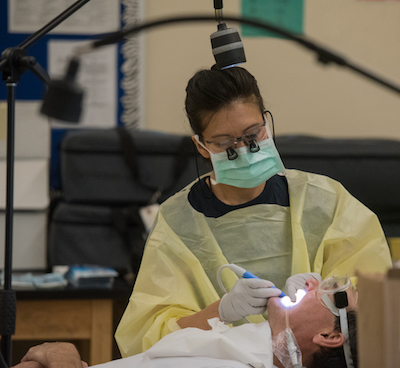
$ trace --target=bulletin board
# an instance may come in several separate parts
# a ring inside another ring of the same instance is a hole
[[[66,132],[72,129],[99,128],[109,128],[119,125],[123,125],[133,128],[142,127],[141,98],[143,57],[141,36],[133,36],[124,43],[106,46],[82,57],[78,81],[84,89],[85,93],[82,117],[79,124],[73,125],[50,119],[51,133],[51,187],[56,188],[60,187],[59,178],[59,145]],[[116,31],[123,27],[133,25],[143,18],[143,0],[91,0],[70,17],[26,50],[28,55],[35,57],[36,61],[47,71],[51,78],[61,78],[76,47],[89,42],[100,35]],[[0,51],[18,45],[74,3],[77,0],[5,0],[0,2]],[[39,108],[45,92],[45,85],[32,72],[27,71],[22,77],[16,88],[16,106],[29,102],[37,102]],[[5,104],[7,96],[7,89],[4,82],[0,89],[0,104]]]
[[[139,73],[134,73],[124,66],[124,62],[134,65],[136,71],[140,65],[140,42],[133,38],[129,48],[120,44],[107,46],[83,57],[78,81],[85,87],[85,110],[80,126],[89,127],[108,127],[123,123],[131,124],[139,124],[138,117],[129,119],[124,114],[123,96],[128,92],[121,82],[125,79],[134,77],[139,79]],[[137,22],[141,16],[141,0],[95,0],[87,3],[69,18],[54,29],[50,34],[45,36],[27,50],[29,55],[35,57],[37,61],[48,72],[52,78],[62,76],[74,48],[89,41],[98,35],[115,31],[122,26]],[[31,34],[40,28],[76,1],[72,0],[9,0],[0,2],[0,50],[19,45]],[[38,100],[42,99],[44,91],[43,83],[30,72],[26,72],[18,84],[16,94],[17,100]],[[0,88],[0,100],[6,100],[6,88]],[[55,126],[60,123],[52,121]]]

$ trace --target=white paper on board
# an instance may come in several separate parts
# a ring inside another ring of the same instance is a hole
[[[67,19],[61,23],[51,31],[51,34],[79,34],[83,35],[113,32],[120,28],[120,0],[92,0],[79,9]],[[74,0],[8,0],[8,33],[34,33],[64,11],[76,1]]]

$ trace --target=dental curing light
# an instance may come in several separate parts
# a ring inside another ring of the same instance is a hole
[[[294,306],[298,304],[306,294],[306,291],[302,289],[297,290],[297,291],[295,295],[296,297],[296,301],[294,302],[293,303],[289,296],[285,296],[281,299],[281,303],[285,308],[289,308]]]
[[[225,266],[235,273],[237,276],[242,277],[247,279],[251,278],[255,278],[260,279],[257,276],[244,269],[241,267],[234,264],[230,264],[226,265],[223,266]],[[287,295],[283,292],[281,292],[281,293],[278,297],[282,298],[286,296]],[[276,288],[275,286],[272,288]]]

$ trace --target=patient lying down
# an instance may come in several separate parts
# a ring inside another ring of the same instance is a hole
[[[255,367],[259,368],[285,367],[295,367],[288,352],[287,339],[283,337],[287,331],[286,308],[282,306],[280,297],[273,297],[268,300],[269,321],[256,324],[246,324],[235,327],[229,327],[216,318],[208,320],[212,329],[207,331],[196,328],[186,328],[169,334],[144,353],[102,364],[98,368],[122,368],[143,367],[166,368],[229,367],[234,368]],[[318,280],[308,279],[305,286],[307,293],[299,304],[291,308],[288,312],[290,328],[301,352],[302,365],[306,367],[347,367],[342,346],[346,340],[340,330],[339,319],[323,304],[318,296]],[[79,354],[73,345],[68,343],[48,343],[31,348],[16,368],[82,368],[88,365],[80,360]],[[356,350],[355,315],[356,300],[349,294],[349,306],[347,310],[352,360],[357,368]]]

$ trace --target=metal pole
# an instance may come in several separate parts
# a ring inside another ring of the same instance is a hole
[[[1,341],[0,350],[6,364],[11,367],[11,338],[15,331],[16,301],[15,293],[12,289],[12,257],[13,235],[14,170],[15,136],[15,114],[16,86],[24,70],[26,56],[22,51],[26,49],[91,0],[77,0],[77,1],[51,21],[39,30],[31,35],[17,47],[8,49],[1,54],[2,58],[0,61],[0,71],[3,71],[3,78],[6,82],[7,88],[7,174],[6,201],[5,236],[4,284],[4,288],[0,292],[0,325]]]
[[[14,196],[13,192],[14,186],[14,162],[15,140],[15,98],[16,82],[8,82],[7,87],[8,94],[7,97],[8,110],[7,108],[7,174],[6,197],[5,235],[4,289],[5,295],[3,302],[7,312],[3,321],[5,333],[1,339],[1,351],[4,359],[7,365],[11,367],[11,338],[15,331],[15,294],[12,290],[12,271],[12,250],[13,228],[13,202]]]

